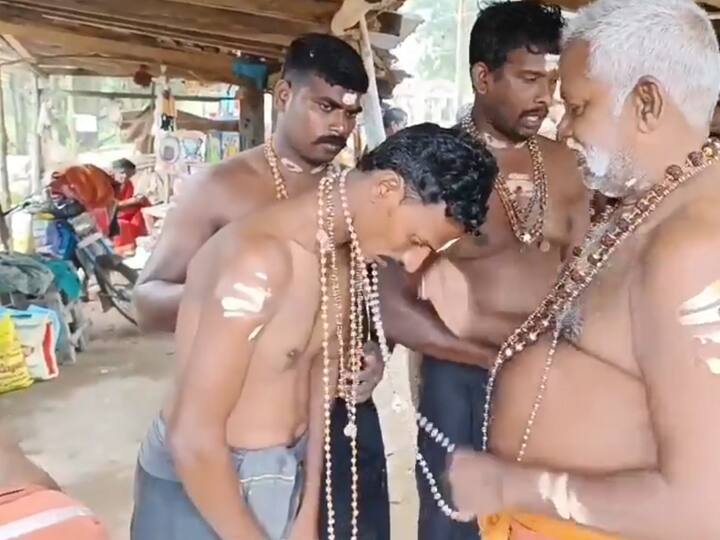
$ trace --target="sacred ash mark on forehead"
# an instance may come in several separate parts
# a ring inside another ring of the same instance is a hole
[[[342,100],[343,104],[347,106],[354,106],[356,105],[358,100],[358,96],[356,92],[348,91],[343,95]]]
[[[559,64],[560,56],[555,54],[547,54],[544,56],[545,60],[545,70],[550,71],[556,70],[559,68]]]

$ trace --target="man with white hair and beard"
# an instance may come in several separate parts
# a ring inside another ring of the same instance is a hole
[[[492,453],[454,452],[449,478],[459,510],[479,515],[485,540],[610,540],[715,540],[720,538],[720,473],[717,448],[720,443],[720,364],[716,342],[720,339],[720,155],[718,143],[706,140],[720,85],[720,59],[717,40],[708,16],[692,0],[600,0],[579,11],[565,34],[560,66],[563,96],[569,110],[560,128],[584,147],[587,161],[587,185],[621,201],[602,217],[560,272],[556,285],[534,313],[507,339],[496,359],[489,386],[490,399],[484,412],[485,447]]]

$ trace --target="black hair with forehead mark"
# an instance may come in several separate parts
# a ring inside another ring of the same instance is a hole
[[[368,77],[362,59],[356,50],[346,42],[332,35],[320,34],[306,34],[294,40],[290,45],[286,54],[281,77],[291,83],[295,82],[302,83],[306,77],[313,75],[319,77],[331,86],[340,86],[346,89],[362,94],[367,92],[369,84]]]
[[[362,170],[392,170],[404,179],[407,191],[418,195],[423,204],[445,203],[447,216],[464,226],[467,232],[477,233],[485,220],[488,200],[498,169],[495,159],[485,146],[457,128],[443,128],[430,122],[407,128],[393,135],[378,147],[361,158],[358,167]]]
[[[481,62],[488,66],[489,71],[493,72],[503,67],[507,61],[509,52],[523,48],[534,54],[559,54],[562,30],[564,26],[564,20],[560,7],[542,5],[538,3],[523,1],[505,1],[488,6],[480,12],[472,29],[469,53],[471,66]]]

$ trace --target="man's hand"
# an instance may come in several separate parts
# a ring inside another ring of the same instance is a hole
[[[453,500],[461,513],[469,515],[487,516],[503,511],[502,492],[502,483],[503,465],[499,460],[488,454],[465,450],[458,450],[452,456],[448,474]]]
[[[363,350],[364,354],[364,365],[362,371],[358,374],[357,403],[363,403],[367,401],[372,397],[372,393],[383,377],[385,367],[381,352],[378,344],[374,342],[367,342],[364,346]]]

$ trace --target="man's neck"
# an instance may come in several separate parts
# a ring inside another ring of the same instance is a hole
[[[685,166],[689,153],[700,151],[706,139],[703,133],[689,133],[685,135],[665,136],[654,136],[655,143],[644,146],[639,153],[643,156],[648,156],[638,162],[638,168],[642,172],[637,180],[629,178],[629,182],[636,181],[636,185],[630,187],[632,193],[622,199],[627,203],[643,195],[647,190],[664,181],[668,167],[674,165]]]
[[[296,242],[308,251],[319,254],[318,231],[318,189],[307,189],[302,193],[268,209],[260,224],[261,229]],[[350,237],[344,214],[342,202],[338,186],[338,177],[333,184],[334,231],[334,243],[336,247],[344,246],[349,242]],[[354,182],[350,181],[347,190],[349,206],[352,215],[354,206],[352,201],[356,198],[353,194],[355,190]]]
[[[317,174],[322,171],[327,164],[308,163],[289,143],[286,137],[278,130],[273,136],[274,150],[277,156],[279,164],[281,165],[284,172],[292,174]]]
[[[472,111],[472,116],[473,122],[479,133],[483,135],[485,142],[492,151],[523,147],[527,141],[519,138],[513,139],[501,132],[490,123],[477,104],[477,102]]]

